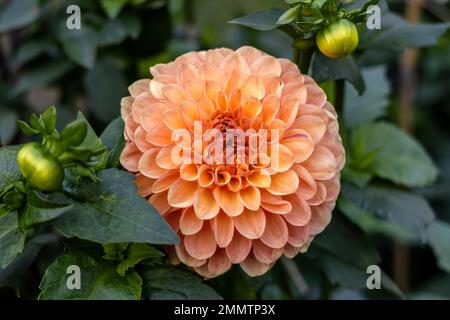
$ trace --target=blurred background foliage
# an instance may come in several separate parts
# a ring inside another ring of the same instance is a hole
[[[307,254],[301,254],[293,261],[281,260],[272,271],[256,279],[249,278],[237,267],[222,276],[207,283],[225,298],[300,299],[442,298],[450,300],[450,130],[450,105],[448,101],[450,65],[450,37],[448,32],[437,40],[443,29],[425,25],[420,28],[390,16],[383,16],[383,38],[374,31],[363,36],[356,57],[366,84],[366,91],[360,96],[352,85],[346,84],[344,108],[341,115],[341,128],[348,156],[347,166],[343,174],[342,193],[331,224],[313,243]],[[292,58],[291,40],[287,35],[277,30],[262,32],[227,23],[232,19],[272,7],[289,8],[282,0],[123,0],[75,1],[81,7],[81,30],[66,29],[67,8],[74,1],[54,0],[0,0],[0,137],[2,146],[22,143],[27,140],[17,130],[16,119],[27,119],[32,112],[40,112],[50,105],[57,105],[60,128],[75,118],[78,111],[82,111],[99,134],[111,120],[120,115],[120,99],[127,94],[126,87],[138,78],[149,77],[149,67],[157,63],[167,62],[188,51],[220,47],[237,48],[242,45],[251,45],[278,57]],[[55,239],[43,239],[25,250],[38,260],[18,283],[11,283],[6,271],[0,272],[0,286],[23,286],[36,287],[43,270],[61,250]],[[431,23],[449,22],[449,1],[427,0],[420,9],[422,22]],[[383,268],[382,285],[385,290],[366,290],[366,266],[378,263]],[[435,39],[437,44],[414,53],[410,77],[415,80],[410,87],[405,87],[405,57],[400,54],[405,47],[420,47],[432,45]],[[403,16],[409,4],[404,1],[389,1],[390,10]],[[316,79],[329,80],[333,77],[323,78],[313,64],[312,72]],[[2,288],[0,296],[13,296],[11,289]],[[34,297],[36,293],[31,289],[21,294],[25,297]],[[413,101],[405,108],[404,101],[411,93]],[[403,132],[394,123],[414,136],[415,140]],[[430,185],[440,171],[436,184]],[[316,56],[316,66],[322,61]]]

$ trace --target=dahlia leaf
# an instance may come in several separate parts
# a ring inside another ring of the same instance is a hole
[[[428,237],[428,241],[437,259],[438,266],[443,270],[450,273],[450,224],[438,220],[434,220],[430,225],[427,232]]]
[[[229,23],[242,25],[256,30],[263,31],[267,31],[275,29],[279,27],[277,23],[278,20],[283,13],[283,10],[271,8],[271,9],[260,11],[254,12],[242,17],[237,18],[229,21]]]
[[[98,172],[99,183],[88,179],[82,180],[73,191],[74,195],[83,201],[78,202],[62,194],[53,194],[54,200],[61,199],[73,204],[73,208],[52,222],[60,232],[69,238],[75,236],[83,239],[101,243],[113,243],[130,242],[164,244],[174,244],[178,242],[178,238],[160,214],[143,198],[137,194],[134,182],[135,176],[129,173],[115,169],[109,169]]]
[[[365,89],[365,85],[363,77],[361,75],[359,68],[354,60],[350,55],[340,59],[331,59],[316,51],[312,67],[312,74],[314,78],[318,83],[322,83],[327,81],[332,80],[344,79],[350,82],[360,95]]]
[[[372,212],[385,219],[393,223],[401,226],[415,234],[419,235],[424,242],[427,237],[427,229],[434,218],[434,214],[431,208],[425,199],[420,196],[413,193],[389,187],[371,186],[361,189],[352,185],[347,183],[343,183],[341,191],[343,196],[351,200],[360,209]]]
[[[141,296],[142,280],[138,273],[134,271],[127,273],[124,277],[118,274],[113,263],[103,260],[97,260],[83,253],[71,249],[70,252],[58,258],[49,266],[44,275],[40,286],[41,292],[39,296],[40,300],[68,299],[103,300],[139,300]],[[76,274],[79,271],[80,281],[79,289],[70,287],[72,285],[76,286]],[[70,266],[78,266],[79,270],[68,272]]]
[[[7,32],[7,31],[23,27],[31,23],[38,17],[39,13],[38,0],[22,0],[20,1],[11,1],[0,10],[0,33]]]
[[[432,184],[436,180],[438,173],[437,168],[422,146],[410,136],[397,127],[391,124],[384,122],[365,124],[355,130],[352,135],[352,144],[362,146],[362,153],[367,154],[373,151],[377,151],[375,157],[367,169],[370,172],[381,178],[385,179],[410,187],[420,187]]]
[[[197,300],[217,300],[222,299],[215,291],[208,286],[202,283],[201,278],[189,271],[166,265],[168,266],[157,266],[146,271],[143,276],[144,284],[143,291],[143,295],[146,299],[155,300],[166,300],[164,299],[181,300],[190,299]]]
[[[96,32],[88,26],[83,25],[81,29],[68,30],[65,24],[61,25],[57,36],[67,56],[74,62],[86,68],[91,69],[94,67],[96,60],[97,48],[98,44],[97,42],[98,36]]]
[[[149,259],[155,259],[159,258],[164,257],[164,254],[160,251],[146,244],[138,243],[133,243],[128,247],[126,255],[126,259],[119,264],[117,268],[117,272],[121,275],[124,276],[128,269],[133,267],[142,261]]]
[[[20,290],[22,279],[24,274],[30,266],[36,259],[37,256],[41,250],[44,246],[50,243],[56,242],[58,240],[56,236],[52,234],[40,234],[27,241],[27,242],[23,251],[20,255],[16,257],[13,261],[7,268],[3,269],[0,268],[0,287],[8,286],[13,288],[16,292],[17,296],[20,296]]]
[[[0,216],[0,268],[6,268],[9,264],[13,262],[17,255],[22,252],[24,246],[25,238],[25,234],[19,230],[18,221],[18,216],[17,212],[10,212],[5,215]]]
[[[365,65],[384,64],[396,55],[400,53],[407,48],[418,48],[436,45],[439,39],[450,27],[450,23],[412,23],[408,22],[401,17],[390,12],[386,11],[381,17],[381,29],[368,30],[361,39],[359,48],[364,52],[359,60],[359,65]]]
[[[109,124],[103,132],[100,137],[104,145],[110,150],[109,163],[109,167],[119,167],[120,163],[119,158],[120,160],[120,155],[125,145],[125,141],[123,133],[124,131],[124,123],[121,117],[118,117]]]
[[[6,147],[0,149],[0,192],[13,181],[17,181],[21,176],[16,159],[17,153],[16,147]]]
[[[388,97],[390,93],[390,88],[389,83],[385,75],[386,71],[386,67],[379,66],[362,70],[362,76],[365,83],[372,84],[376,83],[378,85],[371,85],[367,87],[363,94],[359,95],[355,89],[349,85],[346,85],[345,92],[344,115],[345,125],[349,128],[354,128],[364,123],[370,122],[384,116],[389,103]]]

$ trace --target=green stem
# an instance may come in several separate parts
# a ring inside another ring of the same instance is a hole
[[[301,70],[302,74],[307,74],[308,72],[312,56],[313,50],[311,49],[307,50],[302,51],[301,58],[301,60],[299,64],[300,72]]]

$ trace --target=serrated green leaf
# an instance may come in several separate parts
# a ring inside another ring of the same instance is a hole
[[[125,141],[123,133],[124,131],[124,123],[121,117],[119,117],[112,121],[106,128],[103,132],[100,137],[103,143],[110,151],[108,163],[108,166],[116,168],[120,166],[120,155],[122,151],[125,146]]]
[[[278,28],[279,26],[277,22],[279,18],[283,13],[283,10],[277,9],[271,8],[271,9],[260,11],[254,12],[245,16],[234,19],[228,22],[230,23],[242,25],[254,29],[262,31],[267,31]]]
[[[276,23],[279,25],[286,24],[287,24],[293,21],[297,16],[300,6],[301,5],[297,5],[297,6],[292,7],[283,13],[278,19]]]
[[[117,268],[118,273],[123,276],[127,271],[129,269],[133,267],[142,261],[149,259],[155,259],[159,258],[164,257],[164,254],[160,251],[146,244],[140,243],[133,243],[129,245],[126,254],[126,259],[119,264]]]
[[[428,241],[437,259],[438,265],[441,269],[447,272],[450,272],[450,224],[439,220],[434,220],[430,225],[427,232]]]
[[[144,285],[143,288],[143,295],[146,299],[153,300],[167,300],[165,299],[182,300],[190,299],[199,300],[217,300],[221,298],[215,291],[208,286],[202,283],[201,279],[196,275],[188,270],[184,270],[168,265],[166,266],[158,266],[148,270],[144,273],[143,278]]]
[[[381,217],[401,226],[415,234],[421,237],[422,241],[426,239],[426,234],[428,226],[434,218],[434,214],[428,203],[420,196],[413,193],[396,189],[389,187],[371,186],[361,189],[347,183],[343,183],[341,190],[343,196],[351,200],[359,208],[376,214]]]
[[[23,27],[34,21],[38,16],[39,12],[38,1],[36,0],[22,0],[18,1],[11,1],[0,10],[0,33],[7,32],[7,31]]]
[[[178,242],[178,238],[171,228],[156,210],[143,198],[138,195],[134,182],[135,176],[129,173],[115,169],[108,169],[97,173],[100,182],[96,183],[88,179],[82,180],[73,191],[77,198],[82,198],[83,202],[77,202],[61,195],[54,196],[74,204],[74,208],[52,222],[62,234],[68,237],[76,236],[80,238],[101,243],[115,243],[130,242],[164,244],[174,244]]]
[[[374,84],[367,87],[363,94],[359,95],[357,91],[352,87],[347,84],[345,90],[344,117],[346,127],[354,128],[361,124],[373,121],[385,115],[389,102],[388,98],[390,91],[389,81],[385,75],[386,71],[386,67],[373,67],[362,70],[362,76],[365,83]]]
[[[332,80],[344,79],[350,82],[357,91],[361,94],[365,89],[364,79],[362,77],[359,68],[352,57],[350,55],[343,58],[337,59],[331,59],[318,52],[314,56],[313,64],[312,69],[312,73],[314,78],[318,83],[322,83],[327,81]]]
[[[17,212],[9,212],[9,213],[0,217],[0,268],[5,268],[15,259],[18,254],[22,252],[24,246],[25,238],[25,234],[20,231],[18,225],[18,216]]]
[[[92,300],[139,300],[141,296],[142,278],[134,271],[130,272],[125,276],[120,276],[116,271],[112,262],[97,260],[80,252],[72,251],[58,258],[49,266],[44,275],[40,286],[41,292],[38,299],[45,300],[73,300],[77,299]],[[67,284],[67,279],[71,275],[67,273],[67,268],[72,265],[77,265],[80,269],[81,283],[81,288],[72,290],[68,289]]]
[[[17,181],[21,176],[16,159],[18,147],[5,147],[0,149],[0,191],[7,186],[13,182]]]
[[[353,132],[351,141],[353,145],[361,145],[363,149],[361,153],[366,154],[376,150],[376,155],[367,170],[381,178],[411,187],[419,187],[429,185],[433,183],[437,177],[438,171],[431,159],[421,145],[399,128],[391,124],[383,122],[366,124],[360,127]]]
[[[27,196],[27,202],[25,206],[21,211],[19,215],[19,225],[22,230],[28,229],[37,224],[52,220],[58,217],[69,210],[73,208],[73,205],[69,203],[64,203],[51,201],[46,199],[45,195],[36,192],[32,190],[29,190]]]

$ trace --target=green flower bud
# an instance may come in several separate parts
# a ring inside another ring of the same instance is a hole
[[[56,191],[60,189],[64,178],[64,171],[61,164],[43,145],[36,142],[31,142],[24,145],[20,150],[17,157],[19,168],[22,174],[31,186],[39,190],[46,191]]]
[[[318,32],[316,38],[316,42],[319,49],[325,56],[335,59],[343,57],[349,54],[355,50],[358,44],[358,34],[356,26],[350,21],[346,19],[340,19],[331,23],[326,27]]]

